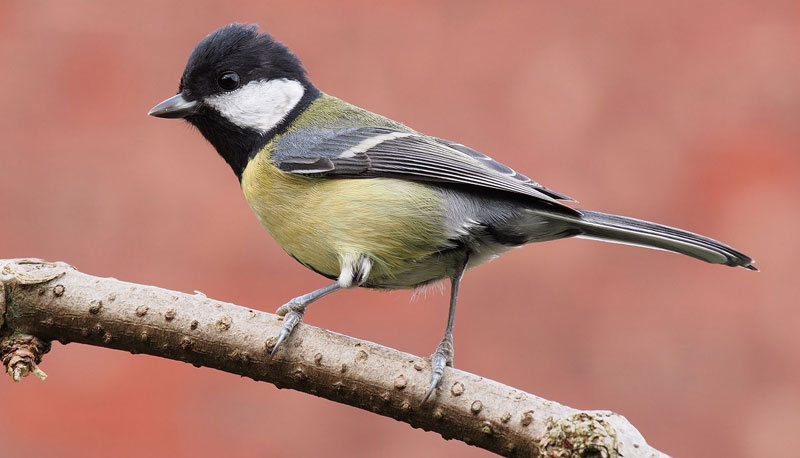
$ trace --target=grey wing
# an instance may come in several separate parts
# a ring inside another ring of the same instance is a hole
[[[271,156],[278,168],[285,172],[309,176],[349,178],[392,177],[414,180],[474,186],[525,195],[565,209],[572,213],[579,213],[557,200],[572,200],[567,196],[548,189],[527,177],[492,159],[472,149],[460,144],[430,137],[411,131],[403,131],[382,127],[366,127],[338,129],[307,129],[302,132],[293,132],[281,138]]]
[[[528,177],[495,160],[488,156],[462,144],[442,139],[435,140],[472,157],[483,163],[486,167],[518,180],[556,199],[576,202],[573,198],[545,187]]]

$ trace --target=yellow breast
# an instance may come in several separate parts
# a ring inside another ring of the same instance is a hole
[[[369,281],[379,283],[382,278],[391,279],[414,268],[414,263],[448,247],[448,241],[444,229],[440,195],[436,190],[424,184],[404,180],[385,178],[361,179],[341,179],[309,178],[279,171],[270,160],[268,147],[251,160],[244,171],[241,182],[244,195],[261,223],[287,252],[303,263],[326,275],[334,277],[339,275],[343,259],[355,259],[364,254],[374,262]]]

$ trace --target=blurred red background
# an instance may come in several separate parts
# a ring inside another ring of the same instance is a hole
[[[463,285],[456,328],[456,366],[577,408],[615,410],[633,422],[652,445],[675,456],[789,456],[799,448],[800,376],[798,257],[800,150],[800,18],[797,1],[661,2],[406,2],[389,5],[370,2],[141,1],[131,2],[0,2],[0,258],[38,257],[69,262],[84,272],[185,291],[201,290],[209,296],[268,311],[326,282],[285,255],[254,219],[230,170],[198,133],[182,123],[145,117],[152,105],[175,93],[186,58],[198,40],[231,21],[255,22],[290,46],[302,59],[320,89],[431,134],[465,143],[580,201],[580,206],[649,219],[693,230],[725,241],[757,258],[761,273],[715,266],[664,253],[579,240],[567,240],[526,247],[469,273]],[[0,377],[2,457],[161,456],[326,457],[489,456],[485,452],[373,414],[251,380],[175,362],[85,346],[55,344],[42,367],[51,377],[44,383]],[[312,306],[306,322],[420,355],[429,355],[440,339],[446,316],[446,297],[433,292],[410,301],[411,292],[380,293],[360,290],[340,293]]]

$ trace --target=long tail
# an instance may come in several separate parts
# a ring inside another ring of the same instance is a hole
[[[679,229],[633,218],[580,209],[581,216],[550,214],[549,217],[563,220],[580,231],[576,236],[579,237],[660,249],[682,254],[711,263],[742,267],[755,271],[759,270],[753,265],[754,259],[722,243],[707,237]]]

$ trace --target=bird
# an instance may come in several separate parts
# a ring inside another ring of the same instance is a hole
[[[359,287],[381,290],[416,289],[438,281],[450,281],[449,311],[443,337],[430,358],[431,374],[423,404],[436,393],[446,369],[454,364],[453,328],[459,289],[464,272],[521,245],[572,237],[595,239],[671,251],[711,263],[757,270],[753,259],[729,246],[705,236],[643,220],[573,207],[574,199],[546,187],[486,155],[460,143],[423,134],[399,122],[355,106],[321,91],[312,82],[297,55],[256,25],[235,23],[219,28],[201,40],[191,52],[181,77],[177,94],[152,107],[149,116],[183,119],[198,129],[235,173],[245,198],[262,225],[290,256],[333,282],[290,300],[275,311],[284,319],[270,354],[277,352],[303,317],[309,304],[341,289]]]

